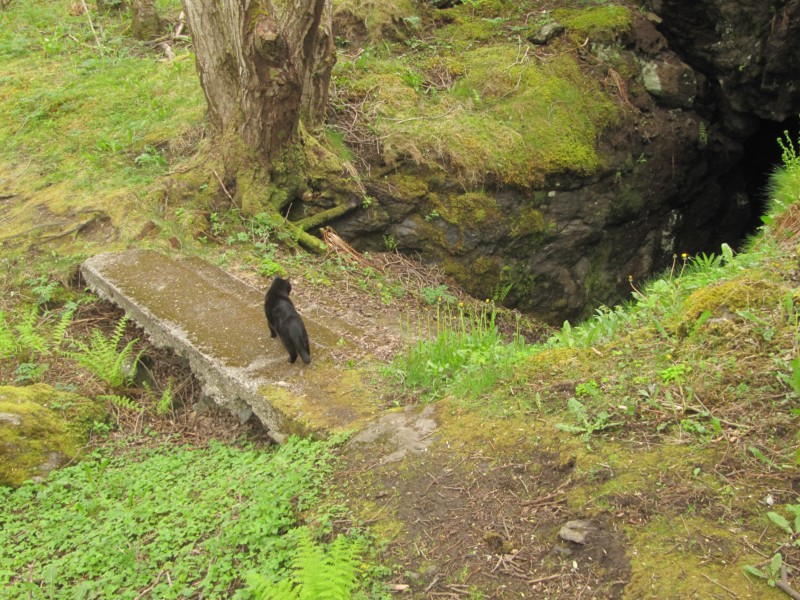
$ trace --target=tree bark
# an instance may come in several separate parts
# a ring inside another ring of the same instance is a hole
[[[200,81],[207,99],[210,119],[217,135],[227,140],[240,140],[246,152],[268,168],[285,146],[293,140],[301,117],[308,129],[316,129],[324,123],[331,70],[334,62],[331,0],[183,0],[188,23],[192,32]]]

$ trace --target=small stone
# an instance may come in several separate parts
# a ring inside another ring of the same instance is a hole
[[[9,423],[16,426],[20,426],[22,422],[21,417],[17,415],[9,413],[0,413],[0,422],[4,422]]]
[[[573,542],[581,545],[585,545],[588,537],[598,529],[590,521],[584,520],[574,520],[563,525],[559,532],[559,537],[564,540]]]
[[[544,25],[538,29],[527,38],[532,44],[542,45],[546,44],[552,39],[557,36],[562,34],[565,30],[564,26],[555,21]]]

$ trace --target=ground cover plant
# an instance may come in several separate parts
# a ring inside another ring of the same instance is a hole
[[[434,30],[428,22],[435,18],[421,4],[419,14],[399,14],[394,21],[404,23],[405,52],[392,49],[369,37],[364,47],[344,47],[334,71],[333,126],[350,145],[368,154],[378,147],[384,161],[391,165],[405,158],[434,170],[447,169],[467,190],[496,182],[528,188],[552,171],[592,172],[601,162],[594,145],[600,132],[619,118],[619,110],[607,92],[580,70],[574,52],[566,48],[545,57],[534,57],[524,37],[536,25],[528,23],[537,3],[492,2],[457,6],[448,11],[449,24]],[[585,22],[575,19],[570,28],[577,35],[592,27],[609,32],[624,28],[631,18],[627,7],[612,7],[617,20],[601,18],[606,8],[597,9],[598,17],[584,13]],[[360,17],[379,30],[381,21],[371,13]]]
[[[318,504],[334,458],[330,451],[336,443],[318,443],[293,439],[273,452],[213,443],[206,448],[178,447],[171,444],[116,455],[100,450],[79,465],[60,470],[51,477],[46,486],[27,485],[13,491],[4,487],[0,492],[0,584],[6,597],[58,597],[135,598],[145,592],[160,598],[230,598],[248,572],[267,583],[279,581],[292,564],[291,557],[297,546],[300,561],[324,555],[325,549],[302,525],[302,515]],[[350,562],[336,563],[326,575],[349,579],[348,593],[331,596],[344,599],[354,587],[357,571],[353,549],[349,550]],[[335,556],[346,556],[342,548],[351,548],[343,536],[331,546]],[[321,584],[312,574],[302,582],[307,587]],[[242,597],[273,597],[244,591]]]

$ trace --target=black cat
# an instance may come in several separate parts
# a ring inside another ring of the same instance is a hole
[[[266,316],[272,338],[279,336],[283,345],[290,355],[289,362],[294,364],[299,354],[305,364],[309,364],[311,360],[308,335],[303,322],[289,297],[292,288],[289,280],[276,276],[270,288],[266,294],[264,306]]]

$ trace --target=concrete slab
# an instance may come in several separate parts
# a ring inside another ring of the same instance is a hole
[[[84,262],[81,269],[85,279],[94,292],[123,308],[157,346],[168,347],[187,358],[193,371],[202,383],[207,396],[245,421],[254,413],[279,442],[291,434],[322,436],[346,429],[359,429],[381,411],[362,384],[357,371],[336,364],[330,352],[349,329],[348,323],[324,313],[325,325],[316,319],[313,311],[296,306],[304,319],[311,342],[312,363],[307,366],[300,361],[293,365],[288,363],[288,355],[278,339],[270,338],[263,310],[264,291],[255,288],[199,258],[172,258],[158,252],[137,249],[124,252],[97,255]]]

